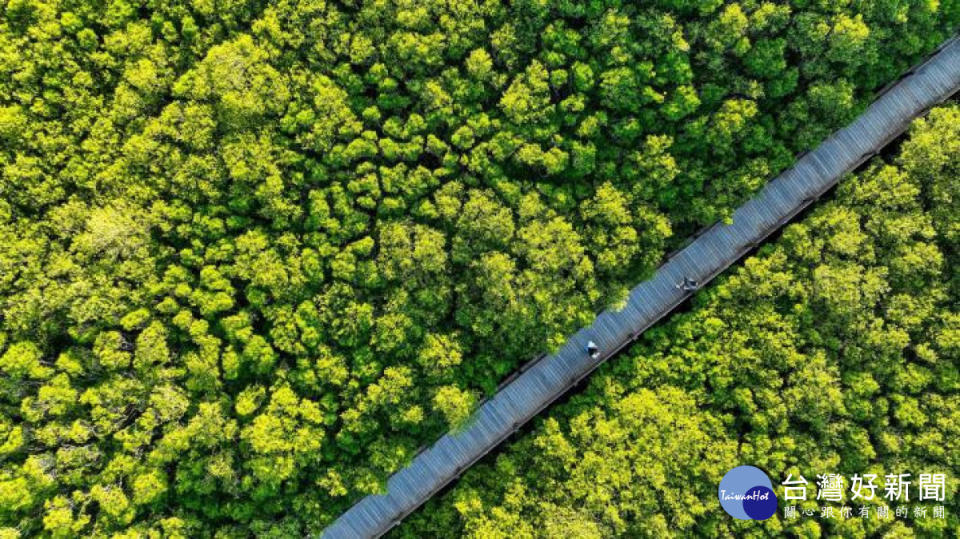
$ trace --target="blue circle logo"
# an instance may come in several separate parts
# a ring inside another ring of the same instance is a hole
[[[754,466],[744,465],[732,469],[724,476],[719,485],[718,494],[721,505],[728,514],[735,518],[745,520],[764,520],[770,517],[777,511],[778,501],[769,478],[763,471]]]

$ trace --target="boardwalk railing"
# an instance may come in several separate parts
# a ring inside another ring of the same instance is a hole
[[[386,493],[364,497],[324,530],[323,538],[345,539],[377,537],[385,533],[573,386],[694,293],[679,286],[686,278],[705,284],[747,253],[837,183],[840,178],[857,167],[906,130],[910,122],[960,89],[960,40],[955,38],[945,43],[937,52],[881,93],[871,106],[850,125],[837,131],[815,149],[799,157],[795,165],[769,182],[760,193],[735,211],[732,224],[710,226],[657,270],[652,278],[633,288],[624,307],[618,311],[607,310],[597,316],[592,325],[576,332],[558,352],[531,363],[476,410],[465,429],[445,435],[414,458],[410,465],[389,477]],[[587,341],[598,343],[602,355],[594,360],[584,352]]]

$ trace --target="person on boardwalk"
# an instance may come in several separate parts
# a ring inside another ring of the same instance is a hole
[[[598,359],[600,354],[599,353],[599,349],[597,345],[592,340],[587,343],[586,347],[586,351],[592,359]]]
[[[676,285],[676,288],[681,289],[686,292],[696,291],[700,285],[699,281],[697,281],[688,277],[684,276],[683,281]]]

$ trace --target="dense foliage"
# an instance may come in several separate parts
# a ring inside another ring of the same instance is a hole
[[[395,536],[543,537],[798,536],[953,536],[960,528],[960,315],[960,105],[935,109],[927,120],[918,120],[892,166],[877,158],[864,173],[841,184],[834,200],[822,204],[733,272],[697,295],[691,310],[646,333],[630,352],[606,365],[585,391],[540,419],[533,432],[466,474],[454,490],[408,519]],[[767,470],[781,498],[779,514],[763,522],[735,520],[724,513],[717,500],[718,483],[730,468],[749,463]],[[842,503],[817,502],[816,474],[878,474],[880,490],[868,506],[910,506],[910,517],[879,519],[873,511],[866,520],[857,514],[861,501],[851,501],[848,482]],[[809,480],[808,503],[792,502],[804,508],[854,506],[853,518],[785,517],[782,484],[789,474]],[[925,500],[926,518],[915,518],[911,509],[918,505],[917,477],[922,473],[947,473],[945,518],[934,518],[931,508],[939,503]],[[883,498],[884,474],[912,473],[910,503],[889,502]]]
[[[518,363],[555,344],[652,269],[672,240],[727,213],[772,174],[857,112],[872,92],[936,45],[960,19],[956,2],[913,1],[646,2],[306,1],[8,0],[0,10],[0,525],[25,535],[107,534],[126,529],[168,535],[247,534],[297,535],[324,525],[357,496],[375,490],[427,440],[463,420],[475,401]]]

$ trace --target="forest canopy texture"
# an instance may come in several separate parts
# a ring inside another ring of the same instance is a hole
[[[512,1],[311,1],[7,0],[0,8],[0,524],[0,536],[146,534],[161,536],[298,536],[322,528],[361,495],[374,492],[425,443],[463,422],[476,402],[520,363],[556,345],[652,270],[667,249],[701,226],[723,218],[770,177],[862,109],[878,89],[939,44],[960,21],[957,2],[903,1]]]
[[[888,163],[878,157],[861,175],[842,181],[834,200],[819,205],[802,221],[788,226],[777,241],[696,296],[691,310],[646,333],[625,357],[613,358],[591,381],[588,388],[551,412],[517,443],[468,472],[454,490],[408,519],[393,537],[734,537],[748,536],[945,537],[960,531],[960,446],[960,193],[960,104],[934,109],[928,119],[916,121],[901,152]],[[850,501],[849,487],[842,504],[816,500],[816,475],[823,474],[911,474],[916,502],[916,479],[920,473],[946,473],[946,501],[920,503],[945,506],[945,518],[878,518],[873,510],[889,503],[879,490],[872,502]],[[854,506],[854,518],[784,517],[783,509],[763,523],[730,519],[717,502],[717,486],[728,469],[748,463],[765,469],[783,500],[782,483],[789,475],[809,479],[808,502],[792,502],[803,508]],[[870,519],[857,516],[861,502],[871,509]]]

